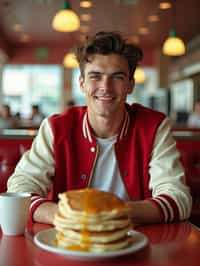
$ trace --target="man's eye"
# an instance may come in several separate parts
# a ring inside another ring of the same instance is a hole
[[[117,80],[124,80],[124,76],[114,76],[113,78]]]
[[[89,77],[91,78],[89,79],[95,80],[99,80],[101,77],[98,75],[93,75]]]

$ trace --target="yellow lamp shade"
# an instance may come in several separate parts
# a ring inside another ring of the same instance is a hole
[[[137,67],[134,74],[135,83],[138,84],[143,84],[144,83],[146,79],[144,71],[139,67]]]
[[[92,6],[92,2],[90,1],[81,1],[80,3],[80,7],[85,8],[90,8]]]
[[[72,10],[68,9],[63,9],[65,10],[60,10],[55,16],[53,19],[52,26],[56,31],[65,32],[71,32],[76,31],[78,30],[80,26],[80,22],[78,17]]]
[[[78,68],[79,66],[79,64],[74,53],[69,53],[65,55],[63,62],[64,67],[69,68]]]
[[[169,36],[164,43],[163,48],[162,50],[165,55],[174,56],[180,56],[184,54],[185,54],[186,50],[184,42],[179,38],[176,36]]]

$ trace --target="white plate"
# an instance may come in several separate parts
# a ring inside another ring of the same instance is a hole
[[[120,250],[114,251],[105,252],[101,253],[74,251],[69,250],[60,248],[55,246],[54,241],[56,238],[56,230],[53,228],[49,229],[48,229],[38,232],[34,237],[34,241],[37,245],[43,249],[48,251],[53,252],[69,257],[76,259],[83,260],[96,260],[109,258],[121,256],[130,254],[135,252],[146,246],[148,244],[148,240],[146,236],[139,232],[132,230],[128,234],[133,237],[133,243],[128,247]]]

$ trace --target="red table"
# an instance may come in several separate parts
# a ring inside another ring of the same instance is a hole
[[[200,266],[200,230],[189,222],[181,222],[183,223],[150,225],[138,227],[137,230],[146,235],[149,239],[149,245],[137,252],[130,255],[102,261],[85,261],[73,260],[58,254],[45,251],[37,247],[33,242],[33,235],[39,231],[48,228],[49,226],[41,224],[35,224],[29,227],[28,233],[24,236],[12,237],[3,236],[0,230],[0,266],[57,266],[75,266],[79,265],[96,266],[100,265],[107,266],[119,266],[117,265],[126,266],[132,265],[143,266]]]

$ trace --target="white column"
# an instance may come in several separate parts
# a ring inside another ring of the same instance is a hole
[[[72,89],[72,69],[66,68],[64,68],[63,71],[63,84],[61,93],[61,97],[60,101],[61,111],[65,109],[67,106],[67,101],[71,99]]]

